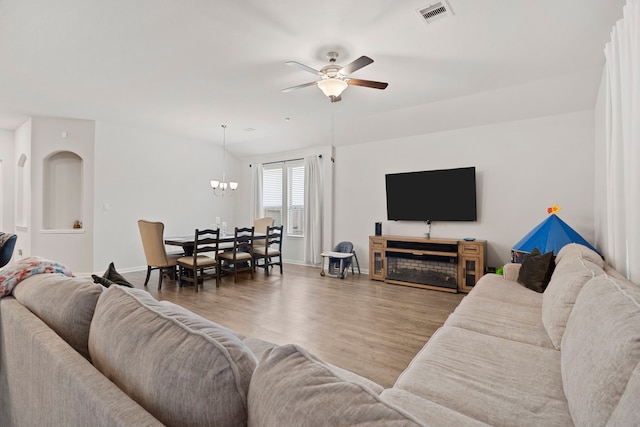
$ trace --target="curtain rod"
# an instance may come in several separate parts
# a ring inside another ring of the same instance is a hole
[[[304,158],[297,158],[293,159],[289,159],[285,160],[275,161],[270,162],[262,163],[262,165],[267,165],[279,163],[284,163],[293,161],[297,161],[304,160]],[[321,158],[324,156],[321,154],[317,156],[319,157],[317,158]],[[252,163],[248,166],[252,167]]]

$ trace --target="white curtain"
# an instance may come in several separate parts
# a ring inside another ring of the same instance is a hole
[[[251,164],[251,178],[252,182],[251,191],[251,199],[250,212],[251,216],[250,220],[252,224],[255,219],[263,216],[263,169],[262,164]]]
[[[323,186],[322,171],[319,157],[315,155],[305,157],[305,198],[304,202],[305,210],[305,247],[304,254],[306,263],[315,264],[320,264],[321,260],[322,244],[322,202]]]
[[[606,176],[607,205],[605,222],[606,226],[602,249],[608,262],[635,283],[640,283],[640,90],[640,0],[627,0],[623,13],[623,19],[617,22],[611,33],[611,41],[605,46],[606,68]]]

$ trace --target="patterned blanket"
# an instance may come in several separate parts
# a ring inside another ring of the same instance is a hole
[[[36,274],[49,273],[60,273],[70,277],[73,276],[72,272],[64,266],[58,263],[39,257],[30,257],[11,263],[0,269],[0,298],[10,295],[13,289],[23,280]]]

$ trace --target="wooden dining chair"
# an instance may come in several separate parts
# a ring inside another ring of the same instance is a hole
[[[219,286],[220,272],[217,259],[219,248],[219,230],[206,229],[200,230],[196,229],[195,233],[193,251],[191,255],[182,257],[177,260],[177,264],[179,269],[179,286],[183,286],[183,282],[193,283],[196,292],[198,292],[200,284],[204,287],[204,280],[216,278],[216,287]]]
[[[253,258],[252,253],[255,228],[251,227],[240,228],[236,227],[234,233],[233,250],[223,252],[218,255],[218,270],[222,270],[223,261],[233,271],[234,275],[234,283],[237,283],[238,272],[243,271],[250,271],[252,280],[254,277]]]
[[[270,268],[274,265],[279,265],[281,275],[283,273],[282,260],[282,240],[283,226],[268,226],[266,232],[265,244],[262,246],[254,246],[252,253],[253,257],[254,268],[259,267],[264,268],[266,275],[269,275]],[[262,264],[258,261],[263,260]]]
[[[177,260],[184,254],[168,254],[165,247],[163,235],[164,231],[164,223],[155,221],[139,220],[138,225],[140,233],[147,265],[147,273],[144,285],[146,287],[150,277],[151,271],[155,269],[159,270],[158,290],[160,290],[162,285],[163,276],[166,272],[175,278]]]

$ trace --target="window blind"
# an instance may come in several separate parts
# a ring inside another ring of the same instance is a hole
[[[274,218],[274,223],[279,226],[283,224],[282,212],[283,200],[283,168],[280,167],[263,168],[263,204],[265,211],[265,216]]]

